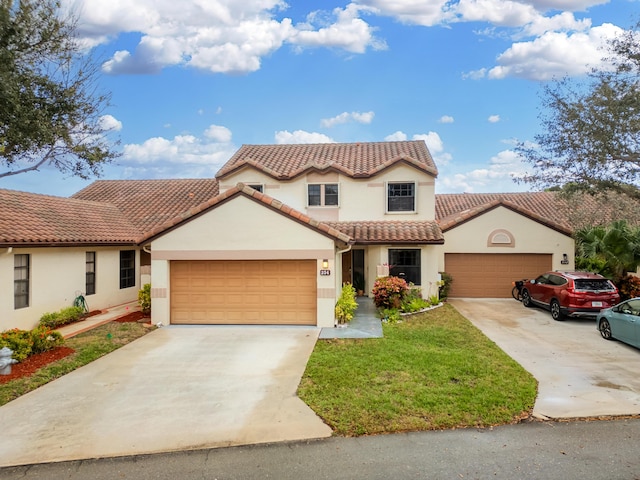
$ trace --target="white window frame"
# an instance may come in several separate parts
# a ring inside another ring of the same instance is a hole
[[[413,181],[388,181],[385,185],[385,212],[388,214],[410,214],[417,213],[418,195],[418,186],[417,182]],[[413,210],[389,210],[389,189],[390,185],[403,185],[406,184],[413,184]]]
[[[341,188],[339,182],[316,182],[312,183],[306,183],[306,206],[312,208],[336,208],[340,207]],[[327,185],[335,185],[337,188],[337,203],[334,205],[326,205],[326,191],[325,189]],[[309,202],[309,187],[315,185],[320,186],[320,205],[311,205]]]

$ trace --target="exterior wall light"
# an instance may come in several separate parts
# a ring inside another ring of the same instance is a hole
[[[322,267],[323,269],[327,269],[329,267],[329,263],[328,259],[323,259],[322,262]]]

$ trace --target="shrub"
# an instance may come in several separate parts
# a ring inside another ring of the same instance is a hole
[[[443,300],[447,298],[449,293],[450,288],[453,281],[453,277],[445,272],[440,272],[441,278],[441,283],[439,286],[439,298]]]
[[[335,316],[339,323],[342,324],[351,321],[358,306],[358,305],[355,299],[356,293],[355,289],[351,284],[347,283],[343,285],[340,297],[339,297],[335,307]]]
[[[144,314],[150,314],[151,310],[151,284],[147,283],[143,287],[138,293],[138,302],[141,309]]]
[[[620,292],[621,300],[624,300],[637,297],[640,297],[640,278],[636,276],[632,275],[627,275],[621,279],[617,286]]]
[[[29,331],[17,329],[14,329],[5,331],[0,334],[0,348],[7,347],[13,351],[12,358],[19,362],[25,360],[30,355],[32,350],[33,340]]]
[[[50,330],[79,320],[85,312],[83,308],[78,306],[73,306],[71,307],[64,308],[57,312],[43,314],[40,319],[39,326],[48,327]]]
[[[381,317],[383,321],[390,323],[397,323],[401,318],[400,311],[395,308],[384,308],[379,311]]]
[[[390,308],[400,308],[402,303],[403,298],[409,289],[407,282],[402,278],[390,276],[379,277],[374,284],[372,292],[374,296],[374,303],[377,308],[389,309]]]
[[[39,326],[30,331],[32,343],[31,354],[41,353],[57,347],[64,343],[64,339],[61,333],[57,331],[55,331],[43,326]]]
[[[411,284],[410,287],[405,293],[402,299],[401,304],[401,311],[407,313],[416,312],[425,308],[431,305],[425,300],[422,297],[421,289],[413,287]]]

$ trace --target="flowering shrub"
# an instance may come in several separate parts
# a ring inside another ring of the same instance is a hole
[[[43,326],[39,326],[30,331],[32,341],[31,354],[41,353],[50,350],[63,344],[64,340],[62,335],[59,331],[55,331]]]
[[[13,351],[12,358],[20,362],[24,360],[31,355],[44,352],[50,350],[63,344],[64,342],[63,336],[58,331],[53,331],[46,327],[39,326],[30,331],[26,330],[14,329],[0,333],[0,348],[6,347]]]
[[[400,308],[402,303],[403,298],[409,289],[407,282],[402,278],[390,276],[378,278],[374,284],[372,292],[374,297],[374,303],[377,308]]]
[[[621,296],[621,300],[624,300],[637,297],[640,297],[640,278],[636,276],[632,275],[627,275],[621,279],[618,285],[617,285]]]

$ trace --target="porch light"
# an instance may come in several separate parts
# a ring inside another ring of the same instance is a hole
[[[327,269],[329,267],[329,263],[328,259],[323,259],[322,262],[322,267],[323,269]]]
[[[568,254],[564,253],[563,252],[562,257],[561,264],[565,265],[569,264]]]

